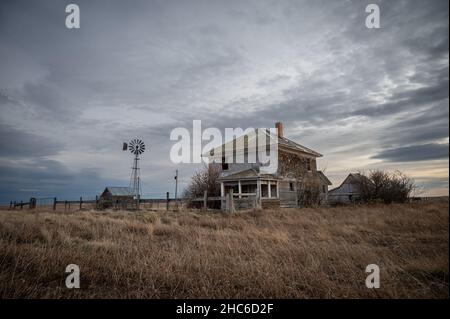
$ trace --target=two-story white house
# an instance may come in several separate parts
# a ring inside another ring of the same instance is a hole
[[[221,196],[223,197],[232,190],[235,197],[242,198],[251,196],[255,197],[260,207],[295,207],[302,206],[308,198],[314,197],[319,203],[327,200],[328,186],[332,184],[325,175],[317,169],[316,159],[322,155],[285,137],[282,123],[278,122],[276,126],[276,134],[264,130],[264,134],[268,142],[266,149],[257,149],[256,162],[248,161],[248,155],[252,150],[250,146],[253,139],[260,133],[241,136],[210,151],[207,155],[211,161],[216,158],[216,162],[208,165],[216,165],[220,171]],[[270,165],[261,164],[260,158],[261,152],[268,152],[276,142],[276,161]],[[238,155],[245,158],[243,162],[235,162]],[[231,147],[234,151],[228,155],[224,150]],[[217,156],[221,156],[221,160],[217,160]]]

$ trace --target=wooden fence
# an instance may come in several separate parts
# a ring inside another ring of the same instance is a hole
[[[212,206],[222,209],[227,212],[235,212],[236,210],[256,208],[259,204],[256,196],[252,196],[240,197],[232,192],[223,197],[217,196],[208,197],[206,190],[203,197],[199,198],[180,198],[176,199],[170,198],[168,191],[165,198],[156,199],[144,198],[122,201],[115,201],[107,202],[107,206],[115,209],[134,210],[138,210],[142,208],[154,209],[158,210],[162,209],[169,211],[171,208],[176,210],[187,206],[196,206],[204,211],[208,210],[208,203],[220,202]],[[103,209],[105,206],[105,201],[102,201],[97,195],[95,200],[85,200],[81,197],[77,200],[59,200],[55,197],[45,199],[52,199],[51,204],[45,206],[51,206],[55,212],[58,206],[64,205],[64,211],[69,211],[74,208],[82,210],[84,205],[89,204],[95,209]],[[37,199],[33,197],[27,202],[10,201],[9,210],[14,210],[18,207],[21,209],[27,207],[34,210],[37,206]]]

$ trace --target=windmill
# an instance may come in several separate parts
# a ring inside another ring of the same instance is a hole
[[[132,139],[128,144],[123,142],[123,151],[129,150],[134,156],[132,171],[129,187],[130,191],[135,197],[137,200],[140,196],[140,176],[139,161],[139,157],[145,150],[145,145],[143,141],[139,139]]]

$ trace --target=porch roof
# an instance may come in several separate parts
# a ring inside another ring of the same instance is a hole
[[[242,170],[219,178],[218,180],[221,181],[246,180],[267,179],[275,180],[279,179],[278,176],[271,174],[261,174],[257,172],[258,171],[252,168],[251,168],[249,169]]]

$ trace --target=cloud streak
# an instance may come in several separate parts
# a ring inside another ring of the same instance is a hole
[[[2,176],[12,183],[20,168],[28,172],[16,180],[13,193],[5,186],[0,192],[2,198],[26,196],[20,189],[35,189],[44,194],[53,192],[68,196],[81,189],[111,181],[121,185],[128,185],[130,158],[120,150],[121,143],[135,137],[143,139],[149,147],[141,162],[145,194],[162,194],[173,189],[173,170],[179,168],[183,187],[198,165],[176,166],[169,162],[170,132],[175,127],[191,127],[193,119],[201,119],[204,127],[270,127],[277,121],[284,121],[287,136],[324,154],[319,163],[332,177],[334,184],[339,184],[347,172],[372,168],[374,164],[387,169],[396,169],[409,158],[416,165],[412,171],[420,171],[424,166],[448,163],[448,154],[442,146],[448,144],[448,1],[380,1],[382,29],[365,29],[365,3],[358,1],[200,1],[133,1],[132,5],[119,1],[76,1],[81,10],[81,29],[69,30],[64,27],[64,2],[48,0],[34,1],[1,1],[0,8],[0,159]],[[433,179],[448,179],[445,175],[424,177],[424,182],[434,187]]]

